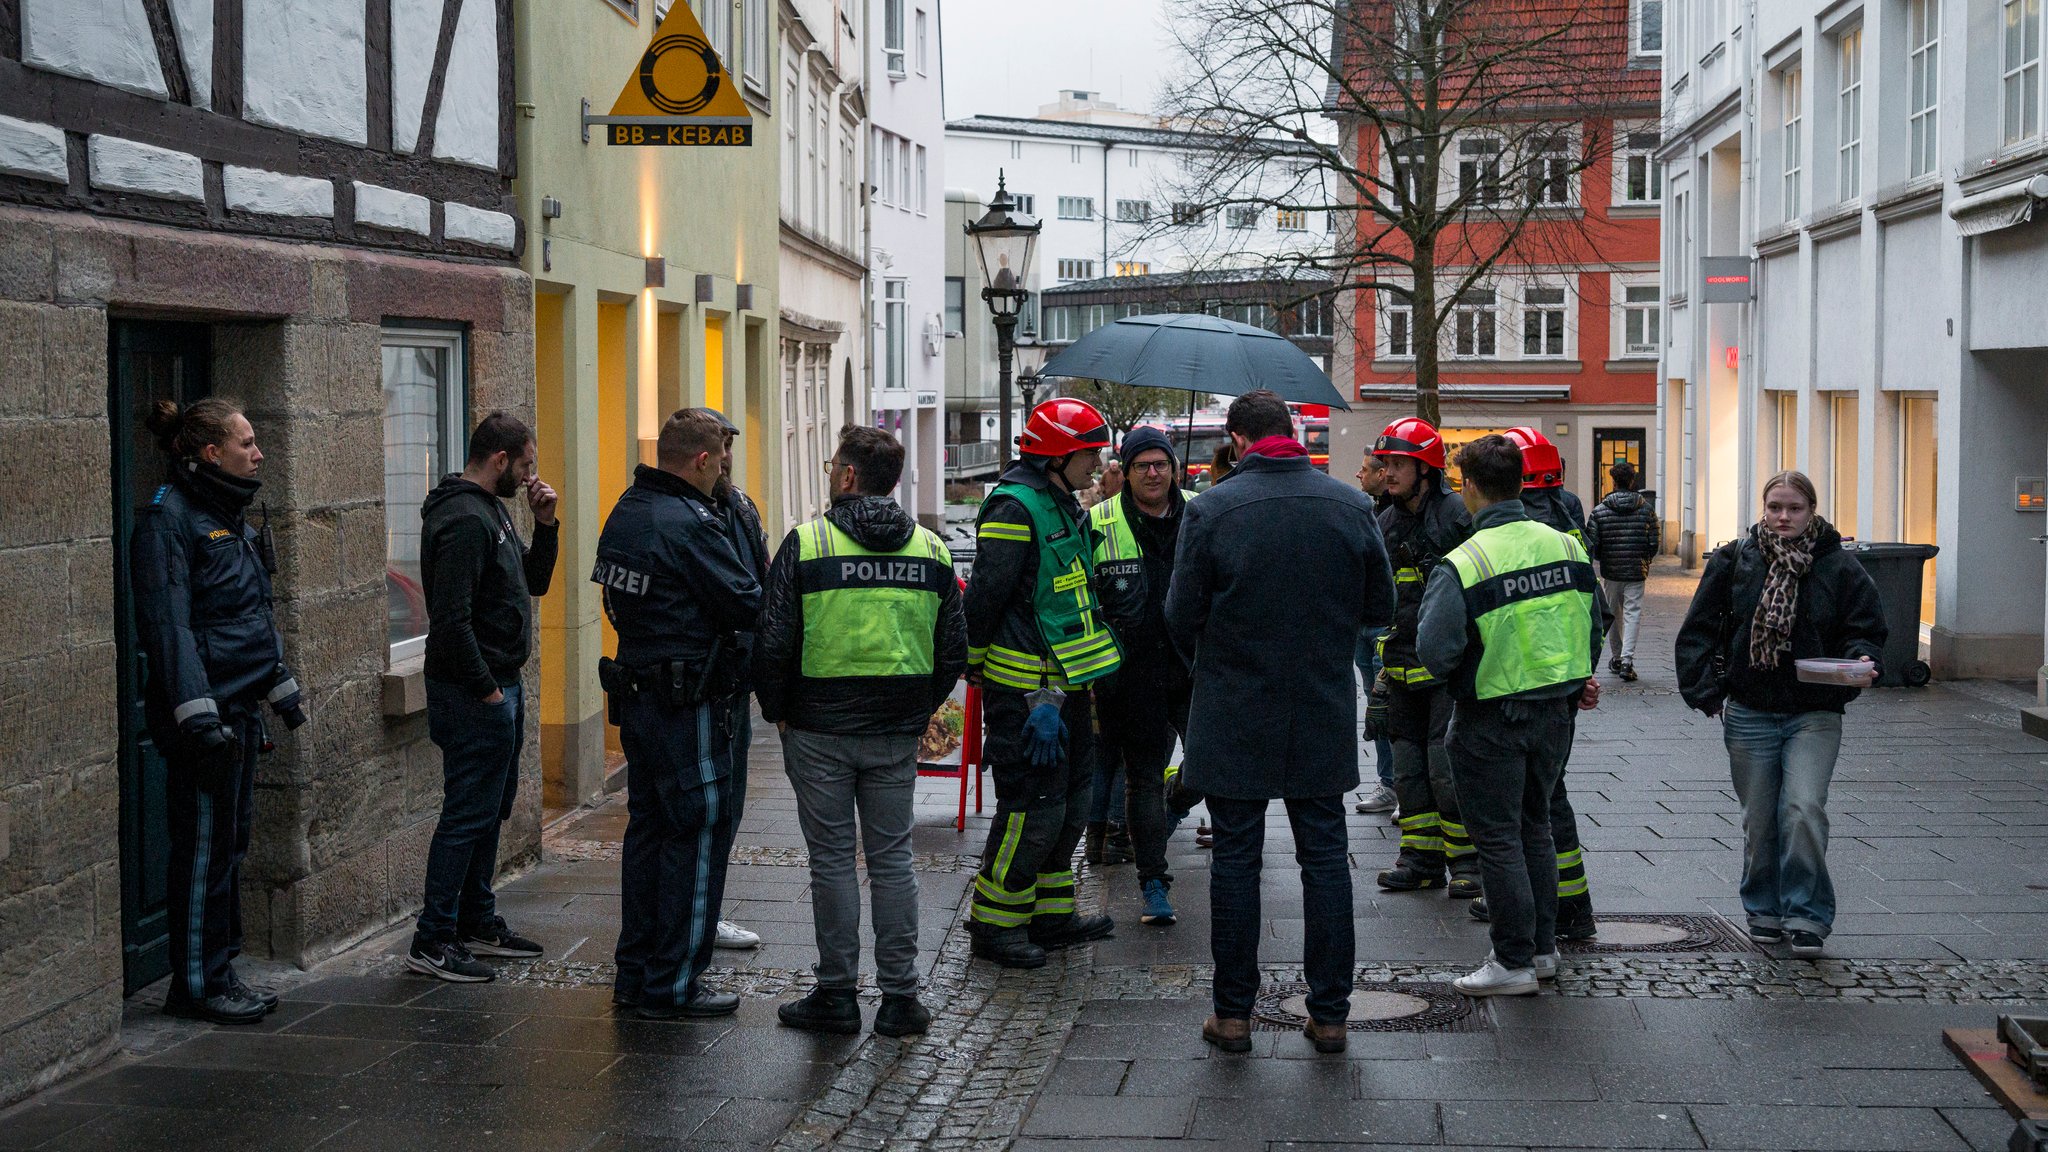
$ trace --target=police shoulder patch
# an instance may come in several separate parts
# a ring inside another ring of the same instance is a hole
[[[157,489],[151,500],[151,505],[156,506],[161,505],[165,497],[172,487],[168,484],[164,484]]]

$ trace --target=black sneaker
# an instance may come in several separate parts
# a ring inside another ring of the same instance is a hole
[[[450,982],[487,982],[494,979],[495,971],[475,958],[463,945],[454,942],[422,941],[416,937],[411,946],[406,964],[410,969]]]
[[[228,971],[228,978],[230,989],[241,997],[261,1004],[267,1013],[275,1011],[279,1003],[279,995],[267,987],[248,986],[231,966]]]
[[[1747,929],[1748,938],[1756,943],[1770,945],[1781,943],[1784,939],[1785,934],[1782,928],[1776,927],[1769,927],[1752,924]]]
[[[501,917],[464,932],[463,944],[472,955],[511,958],[536,958],[545,954],[542,946],[511,931]]]
[[[199,1020],[221,1025],[253,1024],[262,1021],[269,1011],[260,1001],[243,995],[231,987],[227,992],[199,999],[173,994],[167,996],[163,1010],[165,1014],[182,1018]]]
[[[930,1011],[913,995],[884,994],[881,1006],[876,1015],[873,1027],[875,1032],[883,1036],[898,1037],[921,1034],[928,1030],[931,1019]]]
[[[1804,930],[1793,930],[1788,935],[1790,950],[1794,957],[1817,957],[1822,955],[1824,943],[1822,937],[1816,933]]]
[[[828,988],[818,987],[797,1001],[779,1005],[777,1013],[781,1025],[808,1031],[843,1034],[858,1034],[863,1026],[855,990],[851,988]]]
[[[1634,682],[1638,680],[1638,675],[1632,661],[1623,661],[1617,671],[1621,679],[1626,682]]]

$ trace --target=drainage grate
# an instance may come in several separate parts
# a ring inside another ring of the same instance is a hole
[[[1359,982],[1354,985],[1348,1030],[1362,1032],[1474,1032],[1487,1030],[1490,1022],[1474,1001],[1455,992],[1447,982]],[[1255,1003],[1252,1024],[1258,1031],[1298,1031],[1309,1020],[1302,1003],[1309,989],[1306,984],[1269,984]]]
[[[1578,941],[1559,940],[1559,950],[1565,954],[1605,954],[1731,952],[1754,954],[1764,951],[1748,939],[1745,932],[1725,919],[1711,915],[1637,914],[1597,916],[1600,932],[1595,939]]]

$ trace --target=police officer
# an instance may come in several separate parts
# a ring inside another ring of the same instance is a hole
[[[1164,605],[1172,574],[1184,505],[1195,495],[1177,488],[1178,463],[1167,436],[1155,427],[1138,427],[1126,436],[1119,450],[1125,478],[1120,491],[1089,509],[1096,540],[1094,556],[1096,582],[1124,658],[1114,682],[1098,692],[1101,714],[1098,781],[1120,774],[1125,789],[1127,825],[1135,851],[1143,924],[1164,927],[1175,923],[1165,849],[1171,826],[1165,800],[1165,776],[1176,739],[1185,735],[1193,683],[1166,633]]]
[[[694,407],[672,414],[658,435],[656,467],[639,466],[600,534],[592,580],[602,586],[605,609],[619,637],[617,659],[600,660],[600,676],[627,760],[628,818],[622,861],[621,919],[614,1001],[652,1019],[726,1015],[737,1010],[738,996],[705,990],[698,981],[710,961],[734,831],[732,792],[745,769],[745,702],[740,634],[753,630],[763,597],[759,578],[735,543],[715,495],[730,443],[717,415]]]
[[[764,583],[769,564],[765,532],[756,503],[732,481],[733,458],[730,450],[739,428],[718,409],[706,408],[724,430],[727,451],[713,495],[735,549],[750,568]],[[735,950],[752,950],[762,943],[759,934],[722,918],[716,923],[715,948]],[[741,694],[752,691],[751,668],[755,633],[748,631],[735,635],[741,657]],[[742,819],[747,788],[747,773],[741,772],[734,776],[729,815],[736,829]],[[751,713],[743,708],[739,714],[736,744],[743,749],[752,745]]]
[[[1464,502],[1475,514],[1475,533],[1430,576],[1419,623],[1418,654],[1432,674],[1449,683],[1458,700],[1449,745],[1462,812],[1479,850],[1490,909],[1491,954],[1477,970],[1452,982],[1459,991],[1472,996],[1533,994],[1556,970],[1556,863],[1547,808],[1570,748],[1574,712],[1596,705],[1600,688],[1592,678],[1603,636],[1594,571],[1582,546],[1570,536],[1529,519],[1522,503],[1522,454],[1508,438],[1489,434],[1460,449]]]
[[[1452,492],[1445,476],[1446,447],[1438,431],[1425,420],[1409,417],[1389,423],[1372,450],[1389,465],[1386,486],[1378,500],[1379,525],[1395,570],[1396,606],[1393,623],[1381,639],[1381,671],[1368,702],[1368,736],[1386,735],[1391,743],[1402,838],[1396,863],[1376,876],[1379,887],[1393,892],[1442,887],[1448,868],[1450,896],[1469,899],[1481,895],[1474,848],[1461,819],[1446,743],[1453,703],[1441,680],[1425,667],[1416,652],[1416,629],[1426,580],[1445,554],[1463,542],[1472,531],[1470,514]]]
[[[238,872],[249,843],[255,758],[265,739],[259,706],[265,699],[290,729],[306,721],[300,688],[285,664],[273,613],[268,527],[258,532],[243,517],[260,486],[255,477],[263,457],[248,419],[229,401],[207,397],[185,408],[160,400],[145,420],[170,462],[170,474],[139,518],[132,537],[130,567],[141,649],[146,658],[145,717],[152,739],[167,761],[169,872],[167,884],[171,984],[165,1012],[222,1024],[255,1023],[278,1004],[275,993],[246,985],[232,967],[242,943]]]
[[[978,518],[976,563],[964,600],[969,640],[969,676],[983,686],[984,752],[995,778],[998,804],[971,902],[969,928],[975,955],[1018,969],[1044,966],[1046,951],[1106,937],[1115,927],[1109,916],[1077,914],[1071,858],[1082,833],[1094,781],[1095,729],[1091,686],[1118,669],[1120,652],[1099,611],[1091,585],[1092,540],[1089,523],[1073,495],[1093,474],[1110,431],[1100,412],[1081,400],[1059,397],[1032,410],[1019,443],[1021,455],[983,504]]]

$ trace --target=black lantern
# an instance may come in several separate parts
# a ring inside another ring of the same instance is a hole
[[[1022,304],[1029,296],[1029,270],[1042,224],[1030,214],[1017,212],[999,169],[998,191],[981,218],[966,225],[966,232],[974,241],[983,279],[982,297],[988,306],[997,330],[999,373],[999,448],[1001,469],[1007,472],[1013,449],[1012,414],[1012,367],[1015,327]]]

